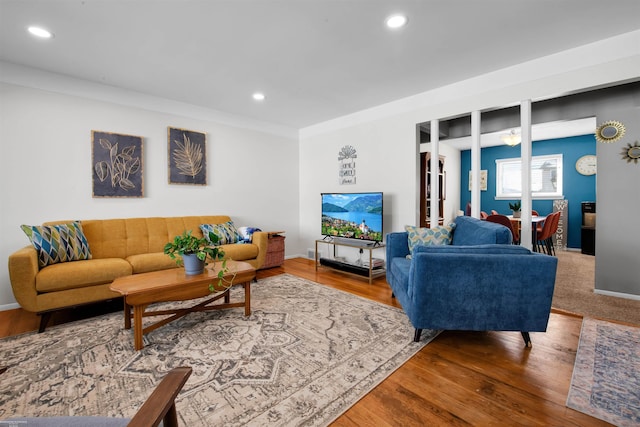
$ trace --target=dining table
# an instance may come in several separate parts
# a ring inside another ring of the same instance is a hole
[[[533,236],[532,245],[534,251],[536,251],[536,247],[538,228],[538,224],[543,223],[547,216],[535,215],[531,217],[532,225]],[[512,223],[514,230],[517,230],[518,236],[518,240],[520,240],[521,222],[521,217],[515,217],[512,215],[506,215]]]

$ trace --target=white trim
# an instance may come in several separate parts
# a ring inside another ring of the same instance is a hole
[[[597,289],[594,289],[594,293],[597,294],[614,297],[627,299],[636,300],[640,301],[640,295],[631,294],[616,292],[609,291]]]
[[[8,304],[0,305],[0,311],[6,311],[20,308],[20,305],[17,303],[11,303],[13,304]]]

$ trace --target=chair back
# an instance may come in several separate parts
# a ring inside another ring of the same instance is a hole
[[[519,242],[519,236],[515,232],[512,225],[511,220],[507,216],[498,214],[497,214],[487,216],[486,221],[495,223],[500,224],[508,228],[511,232],[514,244],[518,244],[516,243]]]
[[[543,241],[549,239],[557,230],[559,219],[561,212],[558,211],[548,215],[545,220],[541,231],[538,233],[537,238],[538,241]]]

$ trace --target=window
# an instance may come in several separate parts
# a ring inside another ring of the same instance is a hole
[[[531,162],[531,186],[532,198],[537,199],[552,199],[563,198],[563,178],[562,167],[563,161],[562,154],[553,154],[555,155],[533,156]],[[511,159],[502,159],[496,160],[496,199],[518,199],[522,197],[521,167],[521,158],[513,158]]]

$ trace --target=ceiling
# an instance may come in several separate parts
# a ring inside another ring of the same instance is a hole
[[[376,0],[209,0],[0,0],[0,60],[51,72],[298,129],[509,66],[635,30],[640,29],[640,0],[483,0],[380,1]],[[408,15],[408,26],[391,32],[383,24],[386,17],[397,11]],[[52,40],[36,40],[26,32],[27,25],[41,24],[56,35]],[[250,97],[256,90],[265,93],[266,99],[258,103]]]

